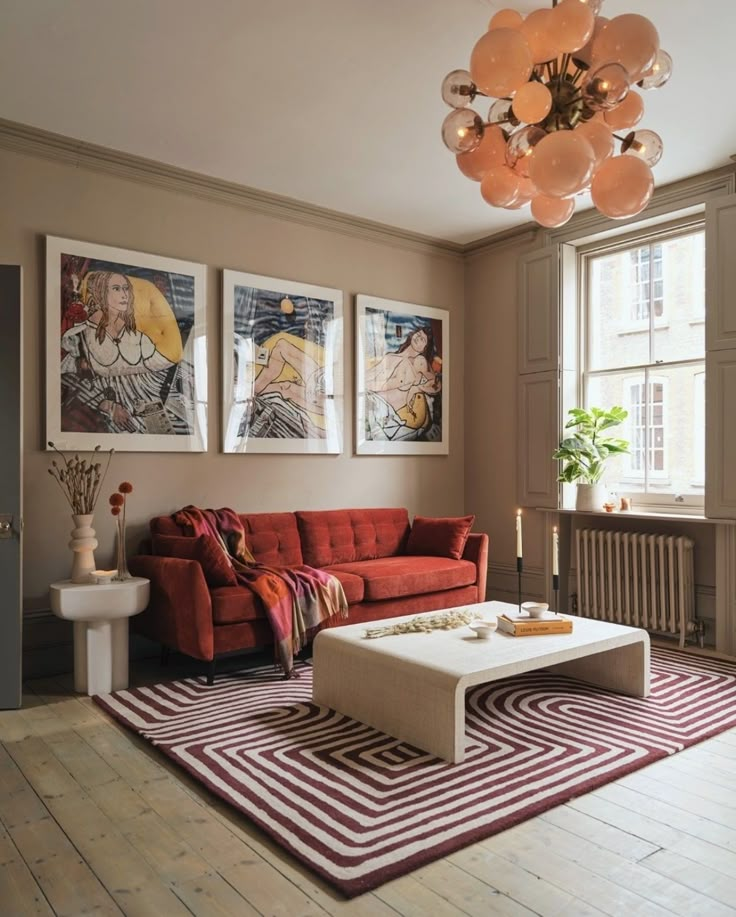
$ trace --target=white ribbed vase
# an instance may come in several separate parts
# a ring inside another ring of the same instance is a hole
[[[93,514],[73,514],[72,518],[75,526],[71,533],[69,545],[73,553],[73,559],[71,577],[72,583],[84,583],[91,582],[91,575],[95,569],[94,549],[99,545],[95,535],[95,531],[92,526]]]

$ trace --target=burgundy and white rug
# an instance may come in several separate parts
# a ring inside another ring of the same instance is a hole
[[[95,697],[108,713],[149,741],[252,820],[290,852],[347,895],[354,896],[724,730],[736,724],[736,665],[656,648],[652,650],[652,695],[646,700],[615,695],[542,671],[480,686],[467,693],[467,751],[464,763],[452,765],[311,702],[311,667],[300,664],[300,679],[284,681],[269,667],[218,678],[212,688],[200,677]]]

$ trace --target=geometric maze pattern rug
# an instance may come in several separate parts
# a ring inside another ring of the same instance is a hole
[[[151,743],[263,829],[286,849],[350,898],[365,891],[736,725],[736,667],[726,662],[652,648],[652,694],[647,700],[616,695],[543,670],[476,687],[466,694],[466,758],[455,766],[341,715],[311,703],[311,667],[300,663],[300,678],[285,681],[270,667],[219,677],[211,688],[200,677],[94,697],[99,706]]]

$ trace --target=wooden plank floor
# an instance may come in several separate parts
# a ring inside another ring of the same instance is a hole
[[[736,914],[736,733],[735,729],[421,869],[349,902],[284,852],[267,837],[145,743],[115,724],[88,698],[74,695],[70,676],[28,682],[22,710],[0,712],[0,916],[37,915],[228,915],[291,917],[314,915],[445,917],[497,915],[579,917],[583,915],[717,917]],[[193,673],[149,664],[137,666],[132,679],[137,685]]]

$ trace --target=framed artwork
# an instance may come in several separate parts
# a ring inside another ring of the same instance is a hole
[[[372,297],[358,294],[356,309],[356,454],[411,455],[428,455],[447,454],[449,450],[449,311]]]
[[[226,270],[223,274],[223,449],[225,453],[342,453],[343,383],[343,316],[341,291],[297,282]]]
[[[121,451],[205,451],[207,446],[207,371],[204,292],[205,266],[143,253],[48,236],[46,240],[46,433],[46,438],[62,449],[90,450],[96,445]]]

